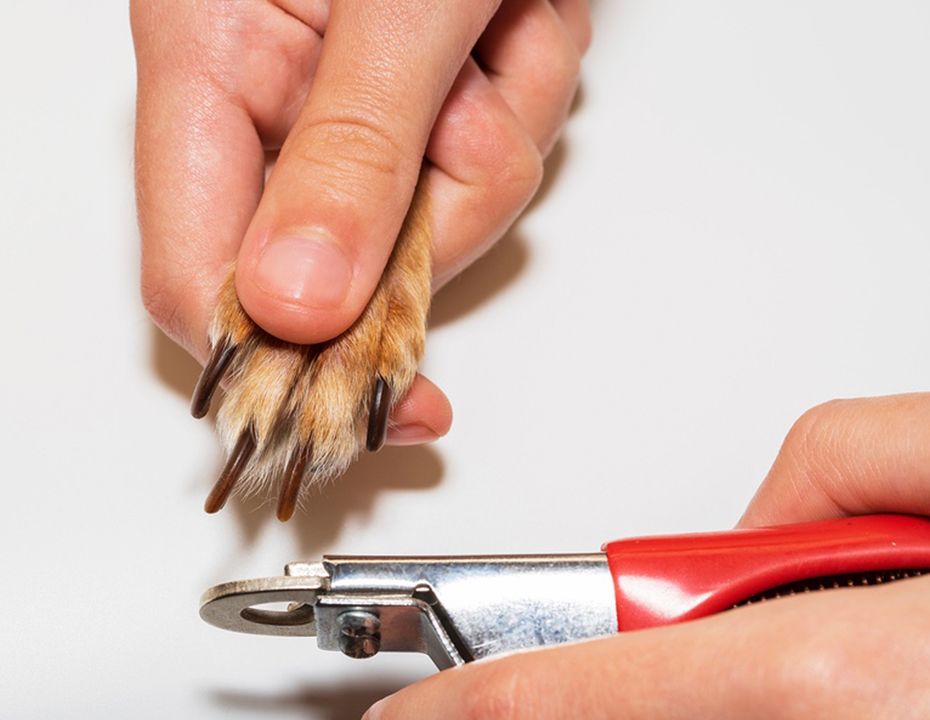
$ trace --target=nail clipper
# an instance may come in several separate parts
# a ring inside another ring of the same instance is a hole
[[[903,515],[873,515],[785,526],[707,533],[625,539],[605,544],[599,553],[579,554],[403,557],[325,556],[320,562],[297,562],[287,565],[283,576],[223,583],[208,590],[202,597],[200,615],[207,622],[221,628],[255,634],[316,637],[319,649],[339,651],[353,658],[367,658],[381,652],[425,652],[440,670],[511,651],[542,647],[696,619],[744,605],[805,592],[884,583],[930,572],[930,520]],[[286,604],[284,609],[267,609],[272,604]]]

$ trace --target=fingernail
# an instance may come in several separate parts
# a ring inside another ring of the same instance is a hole
[[[419,424],[408,424],[389,428],[387,438],[387,443],[394,446],[415,445],[432,442],[439,439],[440,435],[430,428],[425,425]]]
[[[342,250],[333,240],[316,236],[287,235],[270,239],[262,250],[255,271],[255,283],[266,293],[288,302],[315,308],[330,308],[340,306],[347,296],[352,277],[352,266]]]

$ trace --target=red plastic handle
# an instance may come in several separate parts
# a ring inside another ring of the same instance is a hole
[[[802,524],[712,533],[637,538],[615,541],[604,546],[615,585],[619,631],[625,631],[684,621],[719,612],[766,590],[810,578],[887,570],[930,568],[930,519],[898,515],[872,515]]]

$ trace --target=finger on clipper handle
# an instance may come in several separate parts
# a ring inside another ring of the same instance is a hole
[[[889,396],[829,401],[805,412],[792,426],[772,467],[740,522],[742,526],[770,525],[826,519],[845,515],[884,512],[930,514],[930,496],[926,491],[930,477],[930,393],[914,393]]]
[[[228,339],[224,339],[213,348],[207,363],[198,379],[191,401],[191,413],[194,418],[201,419],[209,412],[211,400],[225,373],[229,367],[238,347],[232,344]]]
[[[718,720],[743,720],[748,717],[810,717],[810,713],[778,713],[773,710],[806,705],[811,682],[823,686],[824,667],[816,665],[825,653],[809,653],[810,661],[798,671],[796,649],[823,620],[815,614],[817,603],[831,593],[813,594],[787,602],[762,604],[689,623],[661,627],[515,654],[435,674],[379,702],[364,716],[364,720],[482,718],[505,717],[511,720],[548,720],[601,717],[643,719],[714,718]],[[808,603],[804,613],[793,610],[797,601]],[[792,661],[786,674],[786,658]]]
[[[370,405],[366,443],[367,451],[376,452],[383,446],[387,435],[388,418],[392,399],[392,389],[385,379],[379,376],[376,381],[373,388]]]
[[[295,511],[305,472],[312,455],[312,447],[309,441],[306,447],[297,449],[291,457],[285,470],[276,512],[277,518],[282,522],[288,521]]]
[[[205,512],[212,514],[218,512],[224,506],[252,456],[256,448],[256,442],[251,425],[242,432],[220,476],[205,502],[204,507]]]

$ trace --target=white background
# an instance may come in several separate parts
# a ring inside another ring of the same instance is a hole
[[[216,581],[278,573],[286,561],[334,553],[590,551],[617,535],[731,527],[766,470],[791,422],[803,409],[829,398],[925,389],[930,371],[930,103],[930,6],[922,2],[601,1],[594,7],[596,40],[585,63],[582,93],[540,199],[499,247],[436,300],[426,370],[451,396],[457,414],[452,434],[431,448],[388,450],[364,460],[293,523],[281,526],[267,507],[236,504],[215,518],[203,515],[200,505],[222,461],[209,424],[192,421],[186,405],[199,368],[151,327],[139,302],[131,166],[134,70],[125,3],[4,0],[0,16],[0,384],[3,491],[0,521],[0,717],[352,718],[380,696],[432,671],[426,658],[384,655],[363,663],[316,650],[314,641],[247,637],[214,630],[197,618],[198,594]]]

